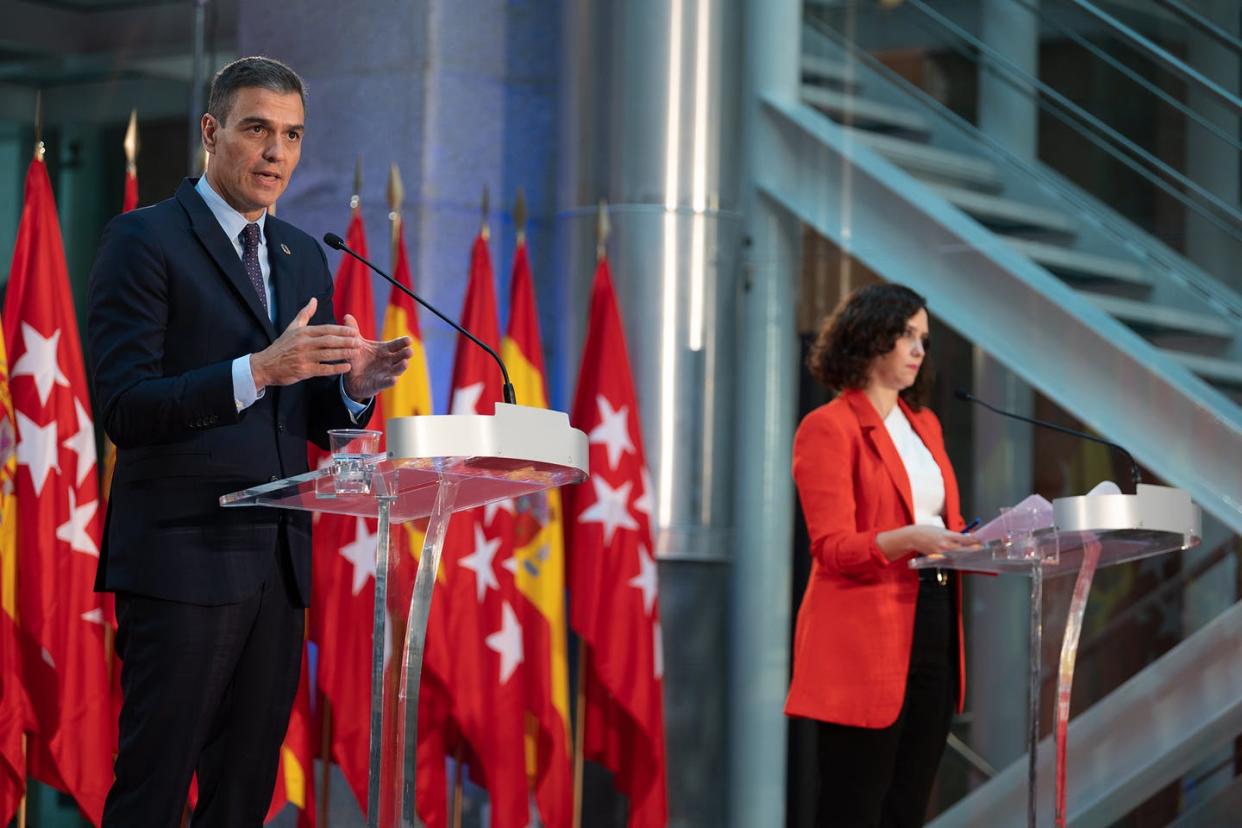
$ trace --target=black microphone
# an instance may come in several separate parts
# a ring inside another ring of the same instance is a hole
[[[1072,429],[1050,422],[1020,415],[997,408],[960,388],[955,390],[955,396],[960,400],[977,404],[997,414],[1094,442],[1107,446],[1120,453],[1129,461],[1131,469],[1131,477],[1137,494],[1137,487],[1142,481],[1141,474],[1137,463],[1131,454],[1125,448],[1118,444],[1093,435]]]
[[[508,374],[507,369],[500,356],[489,346],[463,327],[394,279],[388,274],[347,246],[340,236],[327,232],[322,239],[330,248],[344,252],[361,262],[395,287],[413,299],[484,350],[495,360],[499,367],[503,378],[503,393],[504,401],[509,404],[516,404],[515,393]]]

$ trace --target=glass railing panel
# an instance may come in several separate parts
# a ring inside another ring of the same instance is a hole
[[[1055,193],[1062,207],[1112,236],[1111,246],[1141,250],[1160,274],[1169,272],[1238,311],[1242,274],[1233,264],[1242,259],[1242,213],[1238,207],[1237,170],[1241,144],[1236,124],[1149,55],[1138,55],[1130,44],[1095,20],[1069,14],[1058,5],[1002,0],[1015,21],[1026,15],[1039,37],[1038,71],[1029,75],[1009,59],[1009,44],[984,34],[978,5],[909,1],[894,5],[858,2],[807,4],[804,53],[840,60],[855,77],[854,96],[917,110],[934,123],[927,143],[986,157],[1008,174],[1036,181],[1041,194]],[[1033,160],[971,128],[980,126],[980,76],[1000,77],[1037,112],[1036,156]],[[1022,189],[1006,180],[1003,194],[1022,198]],[[1091,249],[1092,240],[1084,240],[1078,249]]]
[[[1168,105],[1157,97],[1118,92],[1120,79],[1094,85],[1083,68],[1090,57],[1099,73],[1114,71],[1084,51],[1064,66],[1055,49],[1040,65],[1037,78],[1011,65],[1003,45],[988,45],[973,33],[980,29],[976,6],[905,1],[894,7],[855,1],[805,6],[804,57],[836,63],[845,79],[832,88],[861,107],[872,103],[917,114],[925,122],[924,135],[889,128],[888,135],[990,162],[1002,181],[995,196],[1053,208],[1072,218],[1076,233],[1056,241],[1082,252],[1129,259],[1154,277],[1159,302],[1171,305],[1208,301],[1235,326],[1242,324],[1242,273],[1234,264],[1242,259],[1242,224],[1235,197],[1217,195],[1189,178],[1186,118],[1159,114]],[[980,124],[980,77],[1001,73],[1017,98],[1035,113],[1037,134],[1032,155],[976,126]],[[1227,155],[1223,181],[1238,164],[1238,151],[1220,141],[1207,155]],[[825,83],[825,79],[804,72],[804,83]],[[1004,0],[1012,12],[1027,14],[1014,0]],[[1168,296],[1162,292],[1165,282],[1177,286]],[[1092,108],[1125,129],[1114,128]],[[1060,92],[1057,83],[1078,85]],[[841,113],[826,113],[842,123]],[[1218,355],[1237,356],[1227,349]]]

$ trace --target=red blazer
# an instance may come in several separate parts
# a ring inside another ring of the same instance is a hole
[[[918,573],[907,566],[913,552],[890,563],[875,543],[877,533],[914,523],[909,477],[878,412],[862,391],[848,391],[813,411],[800,423],[794,442],[793,473],[811,539],[812,569],[797,618],[793,655],[793,675],[785,709],[786,714],[854,726],[881,728],[893,725],[903,705],[919,584]],[[941,469],[945,488],[944,520],[948,529],[963,530],[958,488],[936,416],[927,408],[914,412],[902,401],[901,408]],[[964,660],[960,580],[957,584],[959,663],[959,711],[964,699]]]

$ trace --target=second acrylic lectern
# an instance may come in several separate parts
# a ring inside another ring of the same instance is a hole
[[[335,461],[320,469],[222,496],[222,507],[267,507],[367,517],[378,519],[371,669],[371,697],[368,826],[390,825],[411,826],[416,823],[414,787],[418,697],[429,612],[448,521],[452,513],[584,481],[588,472],[588,442],[584,433],[572,428],[565,413],[498,403],[494,415],[449,415],[394,418],[387,422],[387,452],[370,457],[349,457],[348,467]],[[389,585],[395,582],[401,568],[414,563],[390,554],[390,526],[427,517],[428,521],[412,594],[405,614],[403,647],[393,647],[392,659],[385,665]]]
[[[1054,728],[1057,755],[1053,823],[1060,828],[1066,824],[1066,751],[1070,695],[1083,615],[1096,569],[1152,556],[1186,550],[1200,543],[1201,513],[1186,492],[1168,487],[1138,484],[1134,495],[1121,494],[1111,483],[1111,491],[1056,499],[1051,505],[1039,498],[1043,507],[1027,506],[1031,499],[1002,513],[1003,535],[979,546],[952,553],[915,558],[909,563],[913,569],[936,568],[1000,575],[1018,575],[1030,578],[1030,647],[1028,683],[1028,773],[1027,826],[1035,828],[1038,785],[1038,756],[1043,612],[1043,584],[1046,578],[1076,574],[1058,668]],[[980,820],[970,824],[997,825],[986,816],[976,815]],[[1017,814],[1006,809],[1005,819]]]

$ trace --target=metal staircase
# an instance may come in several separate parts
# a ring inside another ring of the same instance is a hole
[[[804,27],[801,103],[765,102],[764,128],[782,148],[758,174],[760,191],[883,277],[909,284],[929,297],[933,312],[1050,398],[1094,428],[1127,446],[1139,460],[1170,484],[1187,489],[1201,506],[1242,533],[1242,297],[1047,167],[1015,157],[830,30]]]

